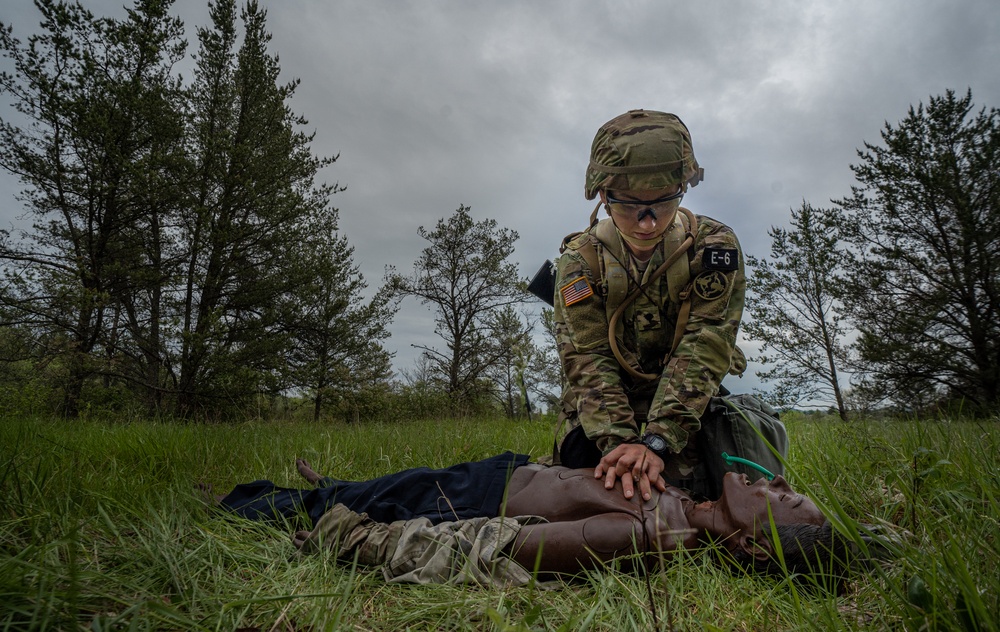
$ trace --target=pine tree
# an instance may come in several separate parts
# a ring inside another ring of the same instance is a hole
[[[307,241],[313,218],[336,214],[328,199],[340,187],[315,184],[316,173],[336,159],[314,157],[308,148],[313,137],[298,130],[307,122],[288,107],[298,81],[280,85],[277,58],[267,52],[266,12],[250,0],[241,14],[244,27],[243,45],[235,52],[235,1],[219,0],[211,5],[213,28],[199,30],[200,49],[195,84],[192,91],[192,154],[196,161],[190,189],[191,205],[184,211],[184,285],[179,306],[181,327],[175,340],[176,356],[172,360],[179,414],[187,415],[222,401],[239,401],[257,392],[279,388],[278,379],[291,338],[281,319],[280,299],[312,280],[299,264],[299,246]]]
[[[159,297],[150,291],[161,272],[159,223],[176,201],[170,185],[183,168],[180,90],[170,71],[184,51],[181,22],[167,15],[170,1],[139,0],[124,20],[98,19],[80,6],[40,0],[36,4],[43,17],[41,31],[22,46],[6,25],[0,31],[0,48],[13,64],[14,72],[0,74],[0,89],[12,98],[20,117],[0,124],[0,166],[19,177],[28,214],[34,219],[32,230],[1,234],[0,253],[7,290],[0,298],[16,312],[14,321],[28,328],[62,370],[62,413],[75,417],[85,383],[96,374],[142,380],[141,373],[157,373],[159,340],[150,325]],[[122,334],[126,317],[145,336],[129,339]],[[146,291],[144,304],[136,298]]]
[[[98,19],[78,5],[39,0],[43,29],[23,46],[6,26],[0,30],[0,47],[15,70],[0,77],[0,89],[12,97],[19,116],[0,125],[0,166],[21,177],[26,207],[35,221],[31,230],[0,233],[0,309],[6,324],[33,335],[34,357],[47,356],[48,373],[60,383],[65,415],[76,415],[85,386],[128,388],[139,396],[151,412],[172,411],[184,416],[205,412],[223,413],[256,394],[283,389],[296,327],[304,321],[306,308],[290,299],[316,281],[316,271],[303,259],[317,252],[308,246],[317,226],[336,228],[337,212],[329,200],[341,187],[316,183],[318,171],[336,160],[311,155],[311,135],[299,131],[307,122],[288,107],[298,82],[280,83],[277,58],[267,51],[266,13],[252,0],[242,12],[243,38],[238,49],[236,1],[218,0],[211,4],[212,26],[197,30],[200,44],[194,83],[185,87],[173,67],[185,54],[182,23],[168,14],[168,0],[137,0],[124,20]],[[340,252],[331,254],[350,276],[350,249],[337,237],[328,246]],[[369,367],[387,367],[387,357],[380,347],[368,354]],[[349,283],[337,289],[353,293],[358,287]],[[380,340],[377,329],[369,329],[370,340]],[[372,307],[379,318],[392,314]],[[356,297],[336,297],[355,305]]]
[[[851,166],[858,183],[851,196],[837,202],[846,217],[840,222],[855,258],[850,265],[847,308],[859,331],[860,369],[877,389],[904,406],[917,407],[950,399],[965,401],[965,410],[992,411],[1000,400],[1000,169],[1000,112],[994,108],[975,111],[970,90],[963,98],[949,90],[944,96],[931,98],[927,106],[911,107],[906,117],[896,125],[886,124],[881,134],[882,145],[865,143],[858,165]]]
[[[288,356],[288,384],[307,393],[313,403],[313,420],[318,421],[330,400],[351,401],[357,392],[387,381],[391,373],[391,356],[380,343],[389,336],[387,327],[396,311],[396,306],[387,291],[380,290],[368,301],[361,300],[361,295],[367,284],[353,262],[353,249],[333,225],[317,224],[312,230],[308,241],[301,245],[302,255],[300,261],[311,281],[294,290],[287,298],[286,308],[288,328],[291,332],[292,343]]]

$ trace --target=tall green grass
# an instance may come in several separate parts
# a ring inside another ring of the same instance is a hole
[[[486,420],[355,425],[257,422],[235,425],[193,425],[0,419],[0,629],[291,629],[598,630],[653,629],[655,619],[659,629],[760,630],[789,629],[996,630],[1000,596],[999,424],[937,421],[856,423],[791,419],[790,481],[817,498],[833,521],[847,534],[856,533],[857,523],[883,524],[896,533],[908,532],[892,558],[852,577],[846,594],[838,596],[795,581],[744,575],[720,565],[713,550],[672,557],[648,578],[609,569],[560,586],[499,589],[441,586],[385,585],[379,571],[334,563],[323,556],[299,556],[289,540],[292,525],[267,526],[229,519],[208,511],[193,486],[197,481],[212,483],[219,494],[248,479],[269,478],[281,485],[299,486],[293,457],[305,457],[322,472],[359,480],[417,465],[439,466],[488,456],[505,449],[541,456],[549,451],[552,438],[548,423]]]

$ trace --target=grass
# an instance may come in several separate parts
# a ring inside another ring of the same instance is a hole
[[[356,425],[252,422],[236,425],[182,425],[159,423],[66,422],[41,419],[1,419],[0,424],[0,629],[395,630],[407,629],[594,630],[654,629],[645,579],[610,569],[552,588],[481,589],[476,587],[387,585],[377,570],[334,563],[322,556],[299,557],[289,539],[290,529],[231,520],[208,512],[193,488],[194,481],[209,481],[222,493],[238,482],[268,477],[280,485],[300,486],[292,458],[302,456],[324,472],[358,480],[417,465],[439,466],[489,456],[505,448],[542,457],[552,443],[548,424],[489,420]],[[909,533],[893,560],[853,577],[846,594],[837,596],[786,580],[735,574],[717,563],[711,550],[672,557],[650,577],[659,629],[755,630],[830,629],[995,630],[1000,609],[1000,425],[995,423],[924,421],[849,424],[793,418],[788,423],[792,441],[789,475],[792,484],[816,498],[834,522],[850,533],[857,522],[882,523]]]

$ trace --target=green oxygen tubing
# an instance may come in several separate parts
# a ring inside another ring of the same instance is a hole
[[[774,479],[775,475],[762,466],[745,458],[728,455],[725,451],[720,454],[724,460],[728,465],[732,465],[733,463],[737,463],[745,465],[757,470],[767,477],[769,481]]]

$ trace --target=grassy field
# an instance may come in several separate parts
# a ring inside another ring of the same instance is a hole
[[[735,573],[720,565],[710,551],[675,557],[651,576],[657,618],[655,624],[644,579],[610,569],[552,589],[385,585],[378,571],[335,564],[322,556],[298,556],[286,529],[230,520],[208,512],[193,488],[196,481],[211,482],[218,492],[258,477],[300,487],[292,458],[305,457],[321,471],[343,478],[366,478],[417,465],[442,466],[511,449],[541,457],[552,443],[548,424],[499,420],[418,422],[401,425],[326,425],[250,422],[238,425],[77,422],[0,418],[0,629],[387,630],[415,629],[568,630],[694,629],[723,630],[829,629],[994,630],[1000,605],[1000,422],[927,422],[844,423],[794,418],[787,421],[792,439],[790,482],[817,499],[836,524],[885,523],[908,533],[897,559],[855,576],[841,597],[806,589],[791,581]]]

